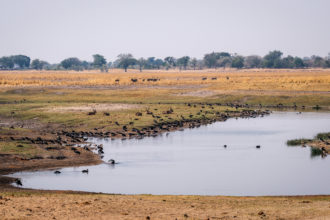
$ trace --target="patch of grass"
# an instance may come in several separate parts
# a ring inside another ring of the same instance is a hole
[[[288,140],[287,143],[288,146],[296,146],[303,145],[313,140],[309,139],[294,139],[292,140]]]
[[[25,143],[13,141],[0,141],[0,152],[3,154],[8,154],[23,155],[26,157],[32,157],[38,154],[40,151],[38,147]]]
[[[330,132],[326,132],[328,133],[321,133],[317,134],[315,138],[318,139],[326,140],[330,139]]]

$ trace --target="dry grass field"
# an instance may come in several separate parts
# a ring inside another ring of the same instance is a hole
[[[179,86],[196,85],[219,91],[244,91],[248,90],[257,91],[261,90],[266,91],[324,91],[329,92],[330,78],[330,69],[308,69],[304,70],[284,69],[279,70],[261,69],[238,70],[230,69],[225,70],[221,69],[215,70],[211,69],[194,71],[190,70],[185,71],[171,70],[167,71],[163,70],[146,70],[141,73],[136,70],[130,70],[126,74],[123,70],[117,69],[113,69],[106,73],[102,73],[96,70],[79,72],[73,71],[0,71],[0,87],[4,88],[25,86],[23,87],[66,86],[96,87],[109,86],[125,86],[129,85],[144,86]],[[137,82],[133,82],[132,79],[137,79]],[[152,81],[149,79],[157,79],[157,81]]]

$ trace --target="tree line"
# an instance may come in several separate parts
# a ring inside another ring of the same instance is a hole
[[[78,71],[95,69],[99,69],[104,72],[107,72],[109,68],[123,68],[126,72],[128,68],[139,69],[141,72],[144,69],[176,69],[185,70],[189,69],[222,68],[277,68],[330,68],[330,54],[326,57],[314,56],[301,58],[288,55],[289,56],[284,57],[282,52],[277,50],[273,50],[263,57],[255,55],[247,56],[243,56],[226,52],[213,52],[204,55],[203,59],[199,59],[186,56],[178,58],[169,56],[162,59],[154,57],[135,59],[132,54],[120,54],[114,62],[107,62],[104,56],[97,54],[93,55],[93,61],[91,62],[81,60],[76,57],[67,58],[57,64],[51,64],[46,61],[35,59],[31,61],[30,57],[23,55],[4,56],[0,58],[0,69],[5,70],[19,70],[23,69],[48,70],[74,70]]]

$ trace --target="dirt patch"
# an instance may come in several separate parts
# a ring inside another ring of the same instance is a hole
[[[96,104],[92,103],[94,104],[86,104],[71,106],[67,106],[44,108],[41,110],[52,112],[64,113],[65,112],[89,112],[94,110],[99,111],[112,111],[121,110],[134,109],[141,108],[141,105],[133,104]]]
[[[28,129],[42,129],[47,126],[38,120],[36,119],[24,120],[20,120],[16,118],[12,117],[8,117],[2,116],[0,114],[0,132],[2,128],[6,128],[10,127]]]
[[[0,192],[0,219],[114,219],[118,220],[127,219],[176,219],[180,220],[187,219],[293,219],[329,219],[330,215],[329,202],[329,196],[281,197],[234,197],[212,196],[179,196],[119,195],[89,194],[84,193],[80,194],[60,191],[55,192],[30,191],[26,190],[15,193],[11,192]]]
[[[198,90],[200,91],[195,91],[183,93],[179,93],[178,96],[185,96],[200,97],[207,97],[216,95],[217,93],[213,91],[207,90]]]

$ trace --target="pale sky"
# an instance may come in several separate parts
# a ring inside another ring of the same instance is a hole
[[[309,56],[314,55],[327,56],[330,51],[330,0],[0,0],[0,56],[19,54],[29,55],[32,59],[38,58],[51,62],[59,62],[65,58],[74,56],[84,60],[92,60],[92,54],[99,53],[104,55],[108,61],[113,61],[119,53],[132,53],[136,58],[153,56],[163,58],[167,56],[181,57],[185,55],[200,58],[206,53],[214,51],[226,51],[243,55],[257,54],[262,56],[271,50],[277,49],[294,56]]]

